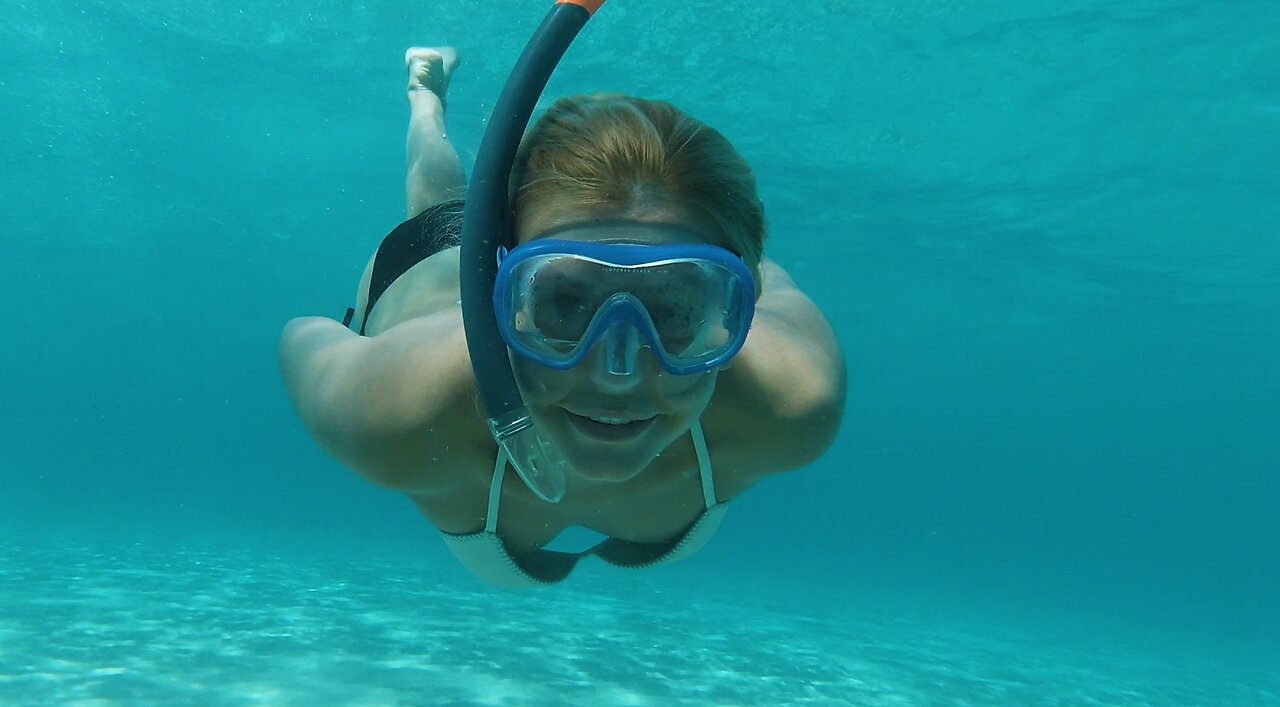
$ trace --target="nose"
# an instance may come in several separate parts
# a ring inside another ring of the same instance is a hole
[[[634,327],[626,322],[613,325],[594,345],[583,362],[586,367],[593,386],[604,391],[620,393],[634,389],[653,377],[658,367],[652,351],[642,345],[641,338]]]

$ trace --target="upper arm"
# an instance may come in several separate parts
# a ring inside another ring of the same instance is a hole
[[[802,467],[819,458],[833,442],[843,417],[847,382],[844,357],[835,333],[819,309],[777,264],[767,260],[762,263],[764,286],[748,338],[741,352],[724,372],[708,414],[708,425],[715,427],[715,437],[725,441],[721,446],[747,476],[755,477]]]
[[[457,460],[474,451],[467,442],[484,433],[483,423],[474,411],[474,386],[459,315],[448,310],[403,323],[373,338],[359,337],[336,322],[322,318],[293,319],[284,329],[279,348],[280,367],[289,398],[312,438],[341,463],[381,486],[422,493],[436,492],[451,481],[445,470],[458,467]]]

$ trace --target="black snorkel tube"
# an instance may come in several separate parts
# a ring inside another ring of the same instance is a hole
[[[465,335],[479,392],[487,412],[490,431],[524,482],[536,495],[550,502],[559,502],[565,493],[564,461],[537,431],[517,387],[506,344],[499,334],[493,303],[498,247],[514,247],[513,218],[509,204],[509,178],[516,153],[534,108],[553,71],[574,38],[605,0],[557,0],[522,52],[498,99],[480,144],[465,204],[460,253],[460,284]]]

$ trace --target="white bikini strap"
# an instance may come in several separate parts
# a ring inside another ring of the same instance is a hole
[[[502,486],[508,459],[505,449],[500,446],[492,475],[487,507],[485,533],[495,533],[498,517],[498,513]]]
[[[705,503],[707,508],[717,505],[710,459],[706,444],[705,437],[699,421],[696,421],[691,429],[691,433],[699,466],[699,470]]]

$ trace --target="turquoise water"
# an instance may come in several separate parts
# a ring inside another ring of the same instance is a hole
[[[681,566],[635,575],[593,566],[563,587],[531,595],[494,591],[465,576],[408,502],[359,482],[312,446],[289,411],[274,370],[275,337],[289,316],[343,313],[369,252],[402,215],[403,55],[409,44],[456,43],[465,61],[450,90],[450,133],[469,163],[499,83],[545,4],[282,2],[268,8],[212,2],[6,2],[0,27],[2,280],[9,291],[0,459],[0,704],[541,704],[1280,705],[1280,698],[1280,205],[1280,7],[1271,2],[824,2],[796,5],[609,3],[571,50],[547,95],[603,89],[669,99],[723,130],[755,165],[773,228],[767,248],[827,312],[848,353],[850,405],[837,445],[814,467],[764,483],[739,501],[712,546]]]

